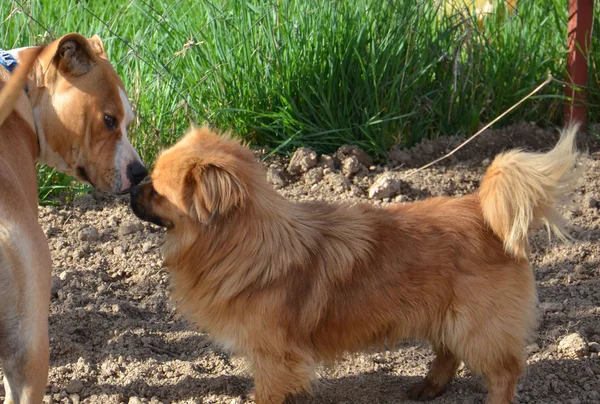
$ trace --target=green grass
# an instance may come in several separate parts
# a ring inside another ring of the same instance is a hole
[[[165,0],[65,1],[55,0],[7,1],[0,3],[0,36],[6,49],[45,41],[73,30],[88,35],[100,34],[110,57],[123,79],[139,117],[130,133],[144,160],[151,164],[160,149],[174,142],[193,123],[209,122],[224,129],[231,129],[252,143],[286,152],[302,144],[327,153],[344,143],[359,144],[373,155],[382,155],[394,145],[411,145],[425,137],[473,133],[482,123],[487,123],[532,90],[551,72],[558,80],[565,80],[567,8],[565,0],[520,1],[517,14],[505,19],[487,18],[480,33],[474,19],[445,13],[437,1],[323,0],[219,1]],[[500,122],[499,126],[522,120],[544,124],[561,124],[564,87],[555,81]],[[595,111],[600,103],[599,52],[591,52],[590,110]],[[599,37],[596,30],[592,49],[598,49]],[[598,115],[591,112],[590,118],[596,121]],[[60,185],[70,183],[58,177]]]

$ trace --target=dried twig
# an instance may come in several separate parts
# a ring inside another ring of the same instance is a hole
[[[453,154],[494,124],[496,122],[509,113],[517,107],[522,103],[541,90],[545,86],[553,80],[552,76],[549,72],[548,78],[531,92],[496,118],[486,125],[471,137],[452,150],[443,156],[425,165],[406,174],[400,178],[402,180],[435,164],[445,159]]]

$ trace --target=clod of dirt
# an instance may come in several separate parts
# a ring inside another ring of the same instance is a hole
[[[270,167],[267,170],[267,181],[272,184],[275,189],[279,189],[285,186],[286,184],[285,178],[281,169]]]
[[[310,169],[316,166],[317,162],[317,153],[308,148],[302,147],[297,149],[295,153],[294,153],[288,166],[288,172],[293,175],[296,175],[307,172]]]
[[[391,172],[386,172],[377,177],[374,182],[370,187],[368,192],[369,198],[374,199],[380,199],[391,198],[396,195],[399,191],[401,186],[401,181],[396,178]]]
[[[321,167],[317,167],[310,169],[304,176],[305,183],[308,185],[313,185],[318,183],[322,180],[324,175],[323,172],[323,168]]]
[[[350,183],[341,173],[337,172],[332,172],[327,174],[326,174],[324,178],[330,187],[331,190],[336,193],[344,192],[350,189]]]
[[[84,387],[84,385],[82,381],[78,379],[72,379],[67,385],[65,389],[67,393],[71,394],[80,392]]]
[[[355,145],[343,145],[337,150],[334,156],[339,160],[337,161],[343,162],[346,158],[351,157],[356,157],[356,158],[360,164],[366,167],[369,167],[373,165],[373,159],[363,150],[359,147]]]
[[[95,241],[99,239],[100,235],[98,231],[95,227],[91,226],[82,229],[79,234],[79,240],[82,241]]]
[[[585,341],[578,333],[573,333],[564,337],[560,342],[558,346],[559,352],[560,352],[580,358],[586,356],[589,350],[588,344]]]
[[[328,155],[321,155],[320,162],[320,163],[324,168],[328,168],[330,170],[334,170],[335,168],[335,159],[332,157]]]
[[[355,174],[359,172],[361,165],[357,157],[353,155],[344,159],[342,162],[342,172],[346,178],[352,178]]]
[[[598,201],[594,196],[590,195],[586,197],[585,204],[590,208],[596,208],[599,206],[599,202]]]
[[[144,228],[143,224],[138,220],[132,220],[124,222],[119,226],[118,230],[118,233],[119,237],[123,237],[132,234],[142,231]]]
[[[544,302],[539,304],[539,309],[542,313],[555,312],[559,312],[563,310],[564,308],[563,304],[559,302]]]

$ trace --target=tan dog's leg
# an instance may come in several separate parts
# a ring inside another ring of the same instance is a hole
[[[305,358],[291,352],[287,352],[278,357],[272,353],[268,354],[256,355],[253,359],[254,376],[255,386],[255,398],[256,404],[283,404],[285,400],[288,396],[309,390],[313,371],[312,366],[307,363]]]
[[[4,385],[6,392],[5,404],[37,404],[41,402],[44,397],[47,379],[49,358],[48,341],[47,333],[45,338],[41,337],[36,341],[23,342],[18,351],[4,356],[2,360],[3,369],[5,374],[4,381]]]
[[[36,230],[24,231],[29,237],[21,237],[18,244],[8,238],[0,239],[0,248],[0,268],[9,269],[0,273],[0,285],[13,285],[10,289],[4,291],[0,321],[0,358],[5,377],[4,382],[6,393],[5,404],[38,404],[42,402],[45,392],[48,372],[49,356],[48,313],[49,308],[51,273],[51,260],[50,253],[45,244],[45,237],[40,228],[34,227]],[[34,250],[36,245],[41,247]],[[32,226],[38,226],[35,222]],[[22,226],[27,230],[27,226]]]
[[[447,349],[436,347],[435,350],[436,356],[425,379],[415,385],[409,390],[408,395],[410,399],[421,401],[430,400],[442,394],[445,388],[454,376],[460,364],[460,360],[451,352]]]

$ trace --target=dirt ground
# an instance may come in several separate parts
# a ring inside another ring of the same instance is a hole
[[[40,208],[40,222],[47,235],[54,262],[52,294],[50,313],[51,367],[45,403],[246,403],[253,384],[241,358],[233,358],[213,345],[208,335],[196,331],[185,321],[177,317],[174,304],[169,300],[168,273],[161,265],[160,247],[164,233],[159,228],[140,221],[129,210],[128,197],[115,197],[94,194],[78,197],[72,203]],[[574,197],[573,205],[564,209],[574,243],[550,242],[541,230],[533,236],[531,258],[536,276],[540,302],[539,326],[527,349],[528,367],[518,386],[518,403],[600,403],[600,216],[600,143],[588,136],[578,142],[589,153],[581,159],[587,168]],[[390,178],[397,179],[413,167],[433,160],[462,139],[439,139],[396,154],[385,163],[369,167],[359,164],[357,173],[349,179],[338,168],[324,168],[325,159],[307,173],[293,176],[286,173],[287,160],[278,158],[269,161],[270,175],[282,194],[294,200],[323,199],[334,201],[350,200],[371,203],[406,202],[438,195],[462,195],[476,190],[485,168],[497,152],[517,145],[529,149],[548,149],[557,139],[557,133],[527,124],[521,124],[483,135],[452,158],[399,183],[398,194],[384,200],[368,199],[368,190],[373,181],[387,171]],[[313,395],[296,398],[296,403],[407,403],[406,390],[424,376],[433,357],[428,346],[408,341],[389,351],[350,355],[333,367],[320,369],[321,381]],[[463,366],[445,393],[432,403],[482,403],[486,397],[483,381]],[[4,390],[0,386],[0,400],[4,399]]]

